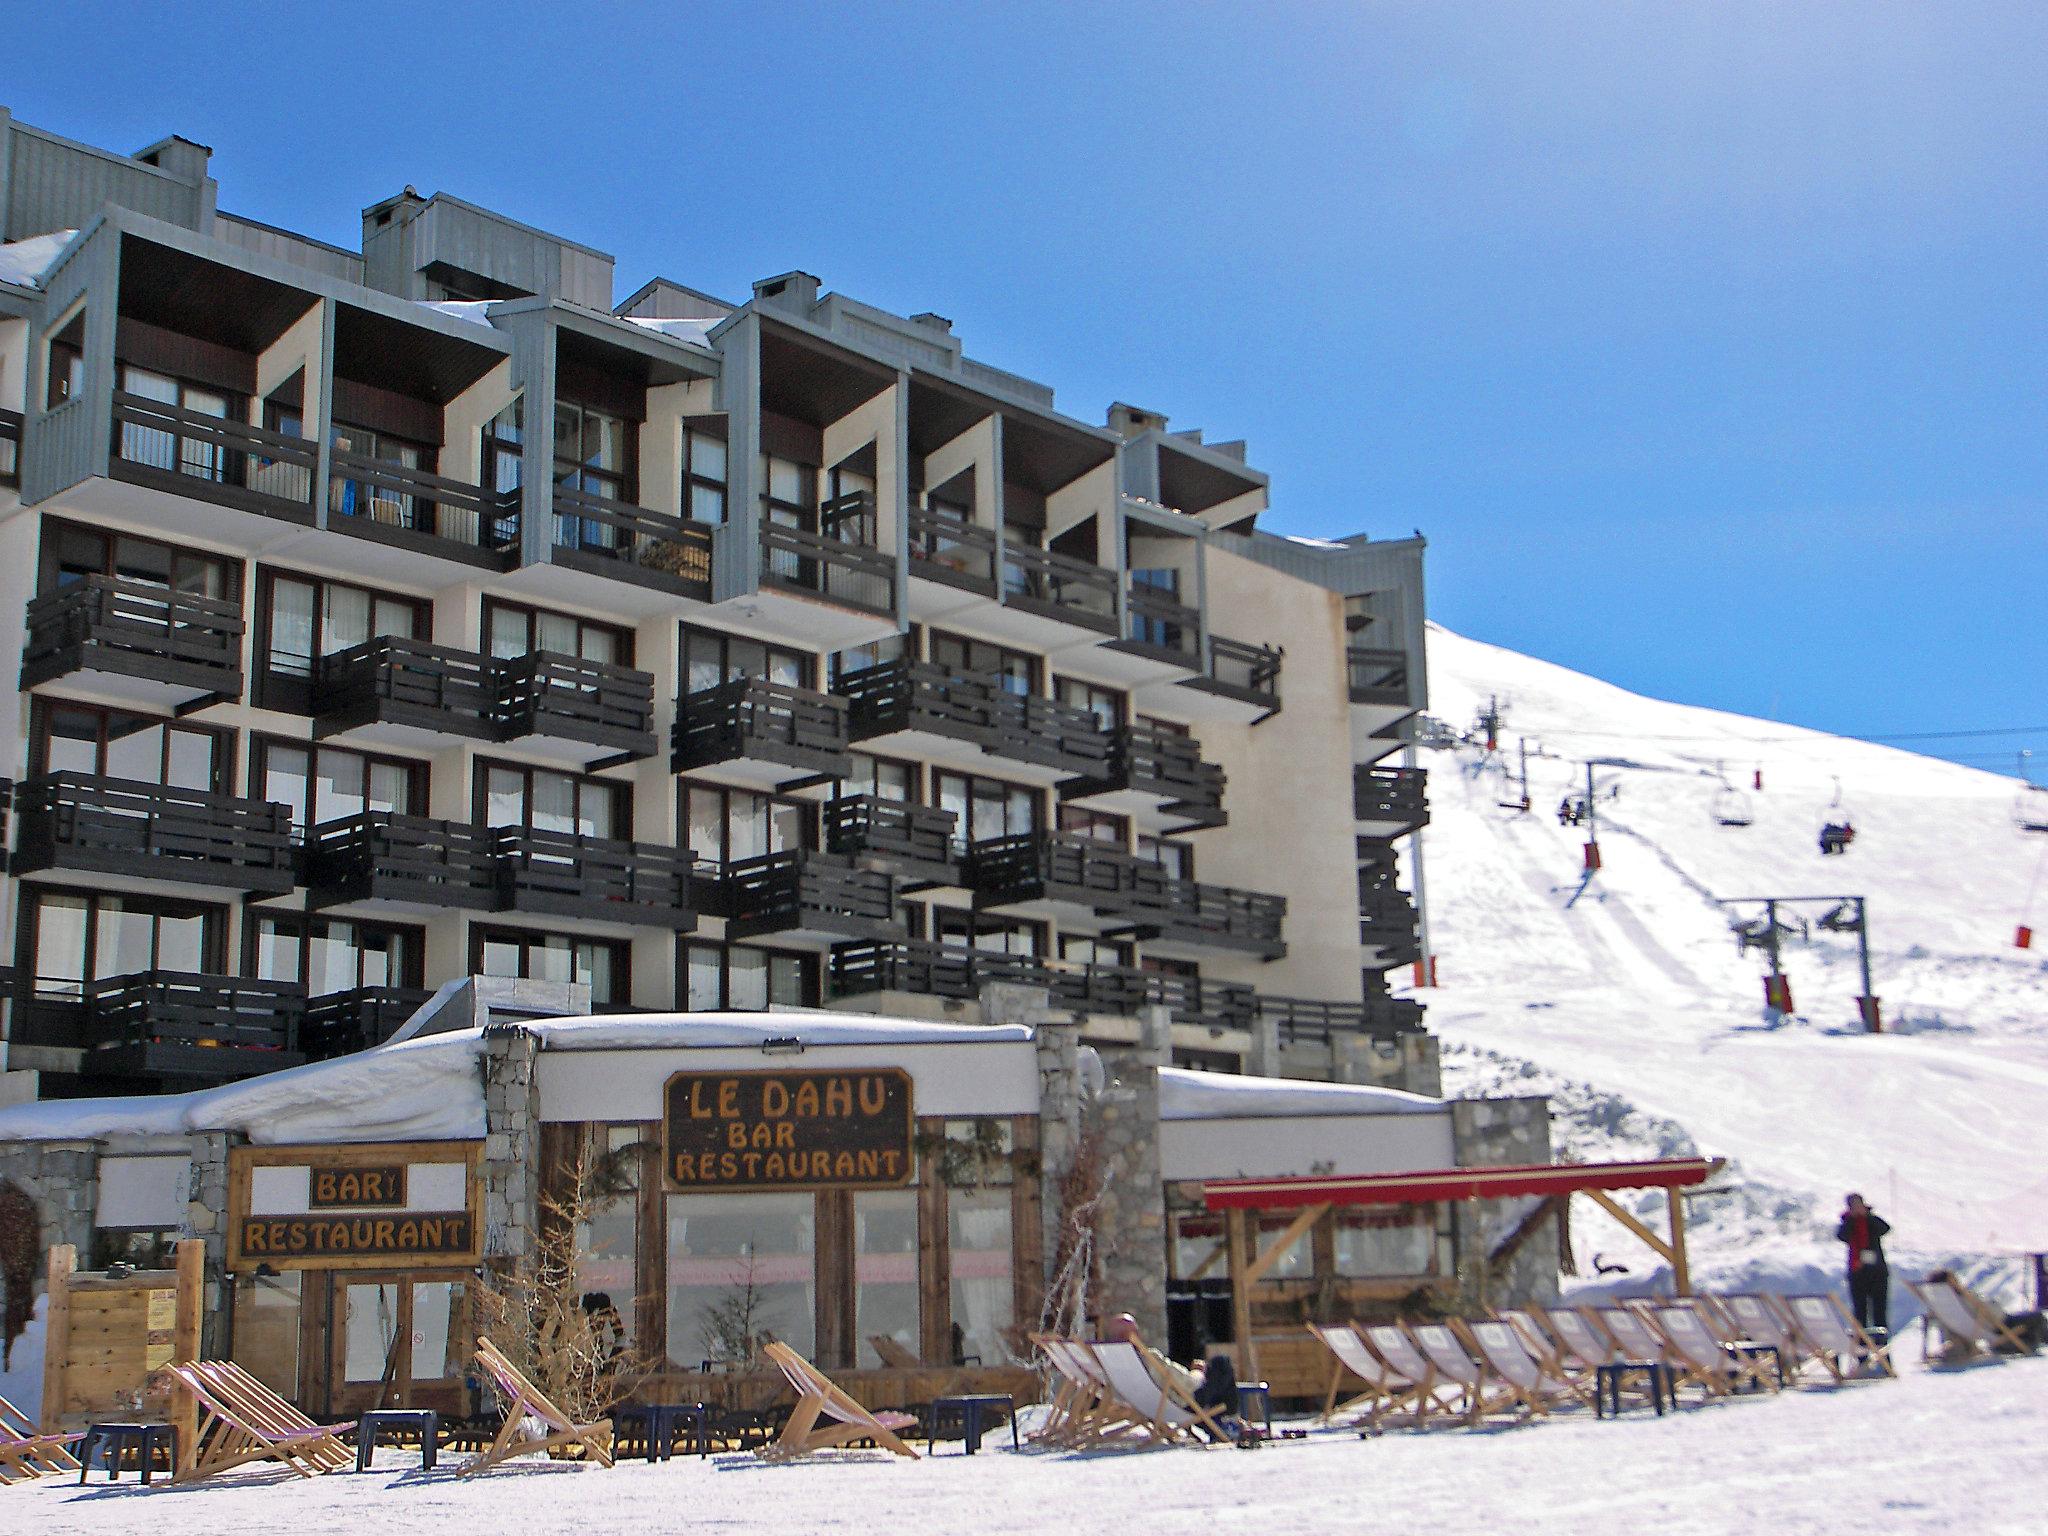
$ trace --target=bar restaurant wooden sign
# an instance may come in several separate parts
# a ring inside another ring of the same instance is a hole
[[[265,1263],[277,1270],[383,1268],[397,1266],[473,1267],[482,1260],[480,1141],[239,1148],[230,1153],[227,1264],[231,1271],[252,1270]]]
[[[686,1072],[671,1076],[665,1088],[664,1165],[670,1190],[708,1193],[821,1188],[881,1188],[908,1185],[914,1173],[912,1078],[900,1067],[838,1070]]]

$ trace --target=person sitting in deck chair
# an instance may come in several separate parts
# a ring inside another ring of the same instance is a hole
[[[1236,1439],[1242,1428],[1238,1420],[1237,1386],[1233,1362],[1227,1354],[1217,1352],[1208,1357],[1193,1395],[1197,1406],[1214,1410],[1217,1433],[1211,1433],[1215,1440]]]
[[[1159,1353],[1149,1351],[1135,1318],[1132,1314],[1126,1312],[1107,1319],[1102,1326],[1103,1341],[1114,1343],[1131,1343],[1152,1354],[1168,1368],[1179,1373],[1190,1392],[1198,1391],[1204,1379],[1203,1373],[1187,1368]]]

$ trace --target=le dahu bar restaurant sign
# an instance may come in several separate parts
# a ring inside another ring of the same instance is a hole
[[[356,1146],[235,1148],[230,1154],[227,1267],[237,1272],[267,1264],[276,1270],[376,1268],[396,1265],[472,1267],[481,1257],[480,1185],[481,1142],[361,1144]]]
[[[833,1071],[684,1072],[670,1077],[665,1091],[664,1158],[667,1183],[672,1190],[711,1193],[789,1189],[898,1187],[910,1183],[914,1170],[912,1081],[901,1068],[864,1068]]]

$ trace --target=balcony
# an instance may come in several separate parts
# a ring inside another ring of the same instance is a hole
[[[1219,827],[1228,821],[1222,806],[1225,776],[1221,767],[1203,759],[1198,740],[1151,724],[1135,723],[1110,732],[1110,752],[1104,777],[1063,785],[1060,798],[1088,804],[1091,808],[1132,817],[1147,831]]]
[[[908,516],[910,585],[907,604],[911,618],[927,623],[973,607],[996,597],[1001,548],[993,530],[927,509],[913,508]]]
[[[797,777],[841,778],[849,774],[847,703],[843,698],[756,678],[741,678],[685,696],[679,703],[672,738],[672,768],[677,773],[709,769],[715,777],[758,789],[773,789]]]
[[[20,481],[19,453],[23,419],[22,413],[0,407],[0,487],[18,489]]]
[[[498,877],[491,831],[468,824],[375,810],[321,824],[311,832],[306,855],[308,906],[318,908],[347,903],[400,911],[496,910],[498,902]]]
[[[690,850],[571,833],[524,828],[504,828],[481,832],[488,839],[495,868],[496,910],[583,919],[632,926],[691,931],[697,922],[689,898]]]
[[[829,531],[821,534],[766,520],[759,527],[760,591],[749,601],[749,625],[765,635],[799,641],[811,649],[830,650],[860,644],[895,632],[896,557],[852,535],[875,528],[874,500],[869,493],[857,492],[820,504],[820,525]]]
[[[894,936],[903,932],[895,914],[894,879],[883,871],[861,868],[851,858],[808,850],[791,850],[729,863],[721,874],[721,903],[729,939],[774,935],[780,939],[822,943],[849,938]]]
[[[1116,637],[1116,574],[1092,563],[1058,552],[1005,541],[1000,547],[1002,602],[1000,612],[977,615],[977,627],[991,636],[1049,651]]]
[[[651,757],[659,746],[653,727],[653,677],[646,672],[556,652],[540,651],[490,662],[496,740],[582,764],[589,760],[591,747],[609,748],[616,762]]]
[[[328,528],[390,549],[389,557],[371,557],[370,573],[387,578],[421,580],[420,559],[451,562],[461,569],[433,570],[434,576],[458,579],[468,568],[502,573],[517,564],[520,538],[520,493],[488,491],[478,485],[434,474],[391,461],[337,449],[332,452]]]
[[[863,867],[882,870],[913,882],[904,888],[959,884],[959,863],[952,843],[957,819],[953,812],[859,795],[834,798],[822,808],[826,850],[852,859]]]
[[[1407,656],[1404,651],[1351,646],[1346,651],[1348,689],[1351,703],[1359,705],[1404,706],[1408,703],[1408,679]]]
[[[1354,766],[1353,785],[1354,815],[1358,835],[1378,839],[1402,837],[1427,825],[1430,820],[1426,792],[1427,770],[1416,768],[1387,768],[1361,764]]]
[[[1392,848],[1385,845],[1361,841],[1358,880],[1361,936],[1368,967],[1377,971],[1414,962],[1420,955],[1419,920],[1412,898],[1397,884],[1398,868]]]
[[[1277,1026],[1279,1043],[1284,1046],[1299,1042],[1326,1044],[1338,1035],[1357,1034],[1384,1040],[1423,1030],[1424,1006],[1408,998],[1397,998],[1381,993],[1367,996],[1362,1002],[1330,1002],[1261,996],[1256,999],[1259,1016]]]
[[[1196,676],[1182,679],[1169,700],[1148,694],[1146,702],[1163,704],[1193,719],[1256,724],[1280,711],[1280,678],[1283,656],[1281,649],[1210,634],[1207,667]]]
[[[279,804],[67,771],[26,782],[18,788],[19,844],[11,866],[16,873],[51,871],[267,894],[284,894],[296,884],[289,808]]]
[[[639,618],[661,610],[676,596],[702,602],[710,601],[713,530],[708,526],[604,496],[588,489],[559,484],[553,486],[553,524],[549,567],[522,574],[522,579],[539,584],[544,595],[605,605]]]
[[[307,526],[314,522],[313,481],[318,458],[317,445],[308,439],[194,411],[117,390],[112,395],[112,440],[109,472],[115,480]]]
[[[436,750],[466,740],[498,740],[492,663],[476,653],[388,636],[319,659],[315,664],[312,709],[317,740],[347,733],[364,742]]]
[[[877,752],[930,759],[944,766],[1048,785],[1069,778],[1098,778],[1108,770],[1110,740],[1089,711],[1010,691],[997,676],[953,673],[932,665],[898,660],[845,675],[834,690],[849,702],[849,738]]]
[[[369,986],[310,999],[300,1031],[300,1046],[308,1060],[325,1060],[373,1048],[390,1039],[434,994],[428,990],[381,986]]]
[[[1055,966],[1050,970],[1050,986],[1055,1003],[1086,1013],[1129,1016],[1146,1007],[1166,1007],[1176,1024],[1237,1029],[1249,1028],[1256,1013],[1257,997],[1250,986],[1113,966]]]
[[[159,1090],[223,1083],[301,1064],[306,1058],[299,1039],[307,998],[303,985],[164,971],[148,971],[87,982],[79,1036],[86,1050],[81,1070],[88,1076],[147,1081],[148,1086]]]
[[[106,695],[164,707],[238,698],[243,690],[242,651],[243,622],[238,602],[180,591],[151,582],[95,575],[32,599],[27,606],[27,633],[20,687],[28,689],[59,680]]]
[[[1056,833],[1034,833],[976,843],[971,850],[968,870],[977,908],[1017,908],[1091,914],[1115,930],[1178,949],[1227,949],[1274,960],[1287,952],[1282,935],[1286,898],[1170,877],[1161,866],[1088,838]]]

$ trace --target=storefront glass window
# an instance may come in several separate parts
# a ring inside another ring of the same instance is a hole
[[[766,1340],[781,1340],[808,1357],[815,1349],[815,1199],[810,1193],[759,1193],[727,1195],[670,1195],[666,1202],[669,1354],[678,1365],[691,1369],[706,1361],[750,1360]]]
[[[1434,1224],[1426,1219],[1430,1207],[1396,1207],[1381,1211],[1358,1209],[1339,1211],[1334,1232],[1334,1261],[1336,1274],[1343,1277],[1414,1276],[1430,1274],[1435,1238]]]
[[[1275,1280],[1312,1278],[1314,1270],[1314,1249],[1311,1229],[1304,1229],[1267,1269],[1264,1279]],[[1295,1213],[1288,1212],[1262,1216],[1258,1219],[1256,1243],[1261,1254],[1292,1224]]]
[[[890,1338],[912,1356],[921,1354],[918,1297],[918,1216],[915,1190],[857,1192],[854,1197],[856,1324],[859,1363],[865,1367],[887,1365],[869,1340],[878,1335]]]
[[[235,1281],[233,1359],[247,1371],[282,1396],[295,1400],[299,1390],[299,1342],[302,1275],[297,1271],[274,1275],[241,1274]]]
[[[617,1314],[621,1345],[630,1345],[634,1337],[638,1227],[639,1152],[640,1136],[636,1127],[607,1127],[591,1152],[589,1218],[579,1224],[576,1236],[577,1287],[592,1308],[611,1307]]]
[[[1011,1238],[1012,1234],[1011,1191],[1005,1187],[974,1187],[948,1190],[951,1266],[952,1355],[955,1364],[977,1359],[982,1365],[1006,1364],[1012,1356],[1003,1338],[1014,1321]]]

